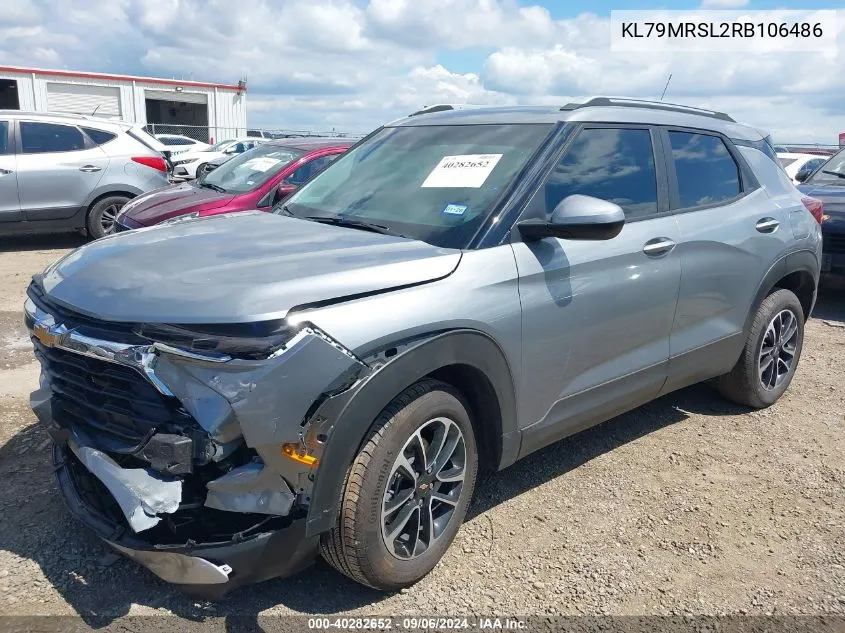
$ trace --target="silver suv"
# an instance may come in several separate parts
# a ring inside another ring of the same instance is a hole
[[[821,254],[820,206],[797,191],[778,164],[767,137],[721,113],[607,98],[559,107],[454,110],[441,106],[376,130],[271,213],[246,212],[116,235],[84,246],[35,277],[28,291],[26,318],[43,372],[32,406],[52,434],[59,485],[71,512],[109,544],[171,582],[212,597],[241,584],[294,573],[321,553],[336,569],[366,585],[390,591],[414,583],[431,570],[448,548],[465,517],[480,467],[502,469],[535,450],[687,385],[713,378],[722,394],[751,408],[771,406],[791,384],[801,354],[805,321],[814,306]]]
[[[99,118],[0,110],[0,232],[54,232],[85,229],[94,239],[113,232],[116,213],[130,199],[142,193],[167,185],[167,163],[161,152],[165,150],[163,145],[139,126]]]

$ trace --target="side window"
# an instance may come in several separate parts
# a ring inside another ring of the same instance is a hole
[[[648,129],[612,128],[583,129],[545,182],[544,189],[546,208],[550,213],[560,201],[572,194],[582,194],[614,202],[622,207],[628,219],[635,219],[658,213],[657,179],[651,135]]]
[[[336,154],[334,155],[319,157],[301,166],[297,169],[289,176],[284,180],[285,184],[290,184],[298,186],[302,184],[312,176],[323,169],[339,156]]]
[[[96,145],[101,145],[110,141],[117,137],[115,134],[106,131],[90,128],[82,128],[83,130]]]
[[[680,208],[685,208],[716,203],[734,198],[741,193],[739,168],[721,138],[700,133],[670,131],[669,135],[677,177]]]
[[[49,123],[31,122],[20,122],[22,153],[26,154],[75,151],[84,149],[85,145],[82,133],[76,127]]]
[[[819,167],[825,162],[826,162],[826,158],[820,158],[814,159],[808,161],[801,169],[810,172],[815,171]]]
[[[9,153],[9,145],[8,141],[9,133],[9,121],[0,121],[0,155],[4,154]]]

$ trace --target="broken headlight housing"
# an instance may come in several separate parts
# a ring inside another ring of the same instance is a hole
[[[134,329],[136,334],[148,340],[190,353],[251,360],[266,359],[282,349],[294,338],[301,328],[291,326],[283,319],[249,323],[200,325],[141,324]]]

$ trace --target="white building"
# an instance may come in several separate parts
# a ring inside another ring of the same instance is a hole
[[[242,81],[235,85],[97,73],[0,66],[0,109],[15,109],[45,112],[57,112],[112,117],[144,125],[155,124],[154,132],[183,133],[201,140],[215,141],[246,134],[246,83]]]

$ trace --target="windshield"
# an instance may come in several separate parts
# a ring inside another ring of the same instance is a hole
[[[380,225],[389,232],[449,248],[464,248],[552,128],[551,124],[514,124],[510,125],[471,125],[425,126],[385,128],[345,155],[305,185],[285,203],[284,207],[292,216],[348,219]]]
[[[217,143],[203,151],[214,152],[220,152],[237,141],[233,140],[226,140]]]
[[[304,153],[302,150],[270,145],[260,145],[226,161],[212,171],[205,174],[198,184],[214,188],[219,188],[231,193],[243,193],[254,190],[279,173],[284,167]]]
[[[845,150],[841,150],[820,166],[806,182],[810,182],[816,184],[824,184],[845,185]]]

